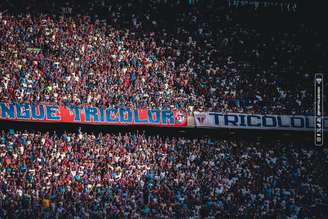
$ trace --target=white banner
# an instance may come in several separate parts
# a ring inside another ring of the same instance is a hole
[[[194,114],[196,127],[222,128],[237,129],[265,129],[288,130],[310,131],[314,131],[314,116],[288,115],[267,115],[251,114],[231,113],[209,112],[195,112]],[[324,131],[328,131],[328,117],[323,117],[323,121]]]

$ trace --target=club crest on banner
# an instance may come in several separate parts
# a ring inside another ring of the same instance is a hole
[[[204,124],[204,123],[206,116],[207,115],[200,114],[202,115],[198,115],[197,118],[197,119],[200,124]]]
[[[180,124],[184,123],[186,118],[184,113],[180,111],[176,111],[178,112],[175,112],[175,121],[179,124]]]

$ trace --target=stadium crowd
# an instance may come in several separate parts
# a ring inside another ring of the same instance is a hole
[[[209,111],[284,114],[311,114],[313,110],[313,73],[328,71],[327,35],[297,21],[296,5],[292,14],[281,12],[273,23],[257,10],[249,14],[249,7],[240,6],[237,11],[220,1],[190,1],[194,5],[183,5],[181,1],[151,0],[103,0],[85,1],[61,0],[55,1],[45,0],[37,4],[35,0],[5,0],[0,2],[0,102],[29,103],[52,103],[70,105],[170,109],[182,109],[191,113],[195,111]],[[328,188],[327,183],[328,151],[290,142],[276,141],[270,143],[259,140],[231,140],[208,137],[178,137],[153,135],[137,132],[91,134],[82,132],[57,134],[46,132],[5,130],[0,126],[0,219],[7,218],[183,218],[319,218],[328,215]]]
[[[328,149],[320,150],[310,147],[279,142],[264,143],[260,141],[249,142],[218,139],[207,137],[196,138],[168,137],[138,133],[107,134],[67,133],[63,134],[5,130],[0,133],[0,218],[151,218],[197,218],[201,217],[218,218],[254,217],[293,218],[318,218],[323,215],[323,211],[328,205],[327,183],[324,177],[327,167]]]
[[[238,12],[210,1],[205,5],[200,5],[183,8],[153,0],[146,4],[132,4],[132,1],[125,1],[115,4],[110,4],[104,0],[91,3],[81,8],[68,6],[65,14],[53,9],[52,14],[40,14],[30,13],[12,14],[8,11],[0,15],[0,102],[40,102],[79,105],[87,104],[97,106],[125,106],[137,108],[185,109],[189,112],[198,111],[218,111],[287,114],[310,114],[313,110],[313,73],[327,70],[327,39],[307,26],[303,25],[283,24],[279,27],[264,28],[253,22],[246,22],[247,13],[243,13],[241,8]]]

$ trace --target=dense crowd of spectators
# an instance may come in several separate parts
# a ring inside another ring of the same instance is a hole
[[[311,114],[313,110],[313,79],[314,73],[327,71],[328,49],[327,36],[297,21],[297,13],[275,15],[273,21],[265,17],[260,10],[253,11],[251,16],[247,7],[236,10],[222,1],[201,1],[133,0],[55,1],[45,0],[38,4],[33,0],[5,0],[0,2],[0,102],[54,103],[69,105],[91,105],[95,106],[172,109],[184,109],[191,113],[195,111],[217,111],[286,114]],[[328,189],[327,185],[328,151],[294,143],[279,141],[269,143],[261,141],[230,140],[208,137],[167,137],[136,132],[91,134],[79,132],[62,134],[7,130],[0,129],[0,218],[229,218],[268,218],[318,218],[328,215]]]
[[[76,105],[87,104],[98,106],[128,106],[138,108],[185,109],[189,112],[198,111],[225,111],[257,113],[296,114],[313,113],[313,76],[315,72],[324,72],[327,68],[327,38],[307,27],[287,18],[286,24],[276,21],[281,27],[264,27],[259,25],[240,9],[237,12],[222,5],[216,5],[214,1],[187,7],[169,4],[164,1],[150,1],[146,4],[141,2],[125,1],[116,4],[103,1],[91,1],[86,5],[80,7],[67,4],[55,10],[54,2],[49,5],[52,14],[32,13],[11,14],[10,10],[0,14],[0,101],[25,102],[51,102]]]
[[[328,209],[327,172],[328,151],[291,143],[275,142],[271,143],[236,141],[204,137],[200,138],[166,137],[155,135],[150,136],[143,133],[101,134],[96,135],[79,132],[59,134],[54,133],[24,132],[9,130],[0,133],[0,218],[152,218],[197,218],[202,217],[219,218],[253,217],[294,218],[318,218],[328,213],[323,211]]]

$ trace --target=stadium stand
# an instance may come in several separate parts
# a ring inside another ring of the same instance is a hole
[[[100,133],[96,135],[81,132],[64,134],[17,131],[2,131],[0,150],[1,189],[0,216],[11,218],[149,218],[198,218],[199,215],[213,218],[260,217],[285,218],[305,218],[311,216],[319,217],[327,206],[323,205],[328,203],[327,186],[322,168],[327,168],[328,150],[316,150],[311,146],[275,141],[270,143],[217,139],[205,137],[198,138],[166,137],[135,132],[111,134]]]
[[[186,128],[170,113],[174,124],[185,128],[170,127],[171,120],[166,128],[139,125],[137,129],[130,128],[135,124],[96,125],[92,126],[85,119],[73,124],[51,123],[52,111],[45,107],[48,121],[16,122],[18,103],[69,106],[89,106],[114,109],[149,109],[178,111],[185,122],[190,122],[181,112],[186,111],[192,119],[195,112],[243,113],[265,115],[313,115],[313,74],[327,72],[328,49],[327,34],[321,29],[303,20],[299,15],[297,1],[284,4],[290,8],[272,7],[265,2],[259,7],[245,4],[241,1],[191,0],[92,0],[88,1],[66,0],[0,0],[0,103],[12,104],[12,119],[10,109],[0,108],[0,218],[71,218],[78,219],[103,218],[328,218],[328,151],[326,147],[313,147],[313,142],[308,140],[309,131],[295,134],[257,130],[238,130],[196,129],[194,120],[191,128]],[[83,130],[72,130],[81,125]],[[323,88],[328,91],[327,82]],[[328,100],[325,92],[323,99]],[[326,114],[328,107],[323,107]]]
[[[207,5],[200,4],[193,7],[179,7],[154,1],[150,4],[132,4],[132,1],[125,1],[105,7],[111,1],[91,1],[87,6],[75,7],[71,10],[71,15],[60,15],[62,7],[56,5],[51,9],[52,14],[44,13],[40,14],[24,12],[14,16],[8,11],[1,16],[0,37],[2,44],[0,52],[1,86],[0,101],[62,103],[72,105],[87,104],[97,106],[130,106],[136,108],[182,109],[190,111],[210,111],[287,114],[313,114],[313,73],[324,72],[327,68],[327,39],[325,34],[301,23],[297,23],[295,16],[286,14],[276,22],[286,19],[284,24],[280,23],[278,27],[273,27],[261,13],[252,12],[250,17],[248,7],[235,11],[211,1]],[[87,9],[84,15],[77,15]],[[257,18],[265,21],[255,22]]]

